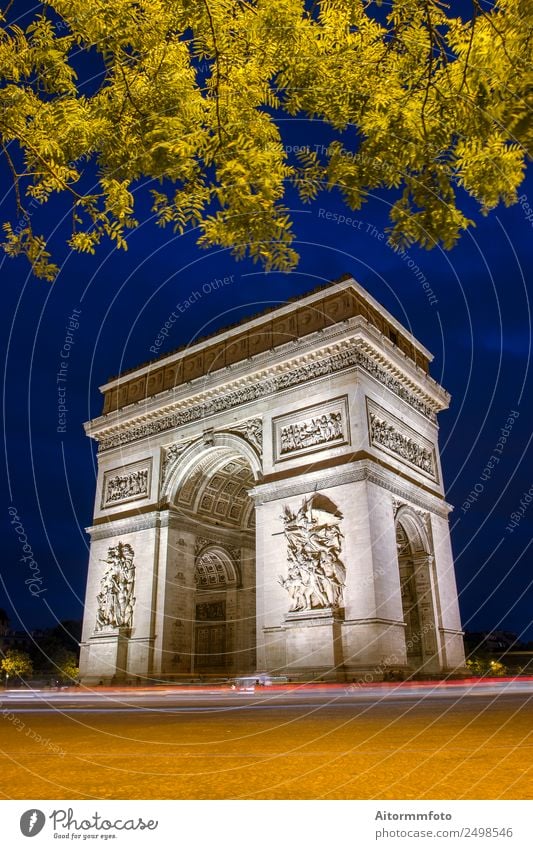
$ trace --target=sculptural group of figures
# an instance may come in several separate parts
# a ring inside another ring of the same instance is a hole
[[[334,517],[324,511],[313,510],[311,499],[306,499],[295,515],[286,506],[283,518],[288,548],[288,578],[279,577],[279,581],[289,594],[291,599],[290,612],[294,612],[322,608],[338,608],[342,606],[346,569],[339,557],[342,535],[337,521],[331,521]]]
[[[309,447],[314,445],[332,441],[343,437],[342,416],[340,412],[332,412],[311,419],[307,421],[298,422],[281,428],[280,437],[280,450],[282,454],[294,450]]]
[[[134,591],[135,567],[133,562],[134,552],[130,545],[119,542],[117,546],[108,548],[108,556],[103,562],[109,564],[101,579],[100,591],[97,596],[97,606],[96,630],[101,630],[106,627],[131,627],[135,602]]]
[[[430,474],[434,474],[434,467],[432,454],[429,450],[424,448],[408,437],[398,432],[393,426],[372,414],[370,416],[372,440],[388,448]]]
[[[147,493],[148,477],[148,469],[142,469],[125,475],[117,475],[107,481],[105,499],[105,503],[117,501],[130,497]]]

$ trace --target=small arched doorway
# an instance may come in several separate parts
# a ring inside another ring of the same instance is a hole
[[[195,602],[194,671],[201,673],[222,673],[231,668],[231,660],[235,633],[231,626],[236,606],[236,594],[239,583],[236,567],[229,552],[221,547],[207,543],[200,551],[196,558],[195,572],[196,597]]]
[[[435,610],[435,603],[433,595],[433,581],[431,570],[433,560],[427,536],[418,519],[408,508],[399,511],[396,520],[396,538],[403,617],[405,625],[406,659],[411,674],[434,672],[440,668],[437,652],[437,640]]]

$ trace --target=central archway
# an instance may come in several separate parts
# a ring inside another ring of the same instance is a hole
[[[194,565],[192,577],[184,591],[188,593],[190,618],[184,625],[188,632],[189,659],[186,671],[181,664],[182,672],[188,671],[191,675],[223,678],[255,671],[256,661],[256,577],[255,554],[255,506],[248,493],[257,479],[257,472],[251,466],[248,446],[243,449],[236,439],[222,437],[210,444],[199,443],[183,452],[173,472],[173,492],[171,506],[174,519],[187,536],[194,553]]]

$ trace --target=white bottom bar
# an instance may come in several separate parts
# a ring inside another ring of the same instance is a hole
[[[128,847],[173,847],[192,846],[196,849],[211,849],[228,846],[232,849],[284,849],[291,846],[309,849],[329,849],[335,845],[345,849],[366,849],[370,847],[408,847],[412,849],[430,847],[496,847],[506,849],[532,849],[531,827],[532,803],[528,801],[175,801],[66,801],[62,800],[0,801],[2,825],[2,845],[8,847],[55,847],[67,844]],[[35,837],[35,844],[27,843],[30,837]]]

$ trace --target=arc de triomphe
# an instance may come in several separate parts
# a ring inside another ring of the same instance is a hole
[[[85,608],[80,676],[87,683],[129,680],[177,680],[203,676],[225,677],[259,671],[289,676],[293,680],[320,678],[351,680],[367,673],[377,680],[391,673],[441,675],[463,668],[464,654],[438,444],[437,413],[448,406],[449,395],[428,375],[430,353],[353,279],[348,277],[116,378],[104,385],[104,414],[85,425],[88,435],[99,442],[97,487]]]

